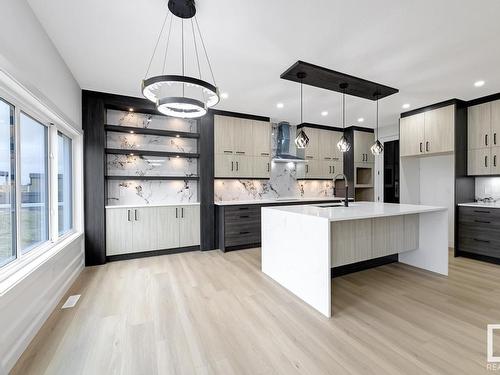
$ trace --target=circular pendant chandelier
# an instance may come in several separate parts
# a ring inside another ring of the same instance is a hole
[[[155,103],[158,111],[169,116],[181,118],[196,118],[204,116],[208,109],[218,104],[220,97],[208,55],[196,17],[196,9],[194,0],[168,0],[168,12],[165,17],[141,86],[142,94],[149,100]],[[171,38],[174,16],[180,20],[181,30],[181,74],[165,74],[168,50]],[[184,20],[190,20],[194,52],[196,59],[197,73],[198,77],[189,76],[185,74],[185,59]],[[170,21],[166,38],[166,45],[164,53],[161,74],[149,76],[150,71],[169,17]],[[211,75],[213,83],[203,80],[201,70],[198,47],[200,43]]]

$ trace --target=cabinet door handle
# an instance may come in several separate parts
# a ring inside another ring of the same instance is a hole
[[[333,167],[329,166],[329,174],[333,173],[332,172],[332,168]]]
[[[485,134],[485,145],[488,146],[488,136],[489,135]]]
[[[234,171],[234,163],[235,162],[231,161],[231,171]]]
[[[267,172],[270,172],[270,164],[268,161],[267,166]]]
[[[490,243],[490,242],[489,240],[485,240],[479,239],[474,238],[474,241],[479,242],[486,243]]]
[[[262,152],[261,155],[262,156],[269,156],[269,153]]]
[[[244,155],[246,153],[241,151],[236,151],[236,154]]]
[[[423,144],[424,143],[420,142],[420,153],[424,152],[423,151]]]
[[[181,218],[184,218],[184,208],[181,208]]]
[[[426,152],[429,152],[430,150],[430,142],[428,141],[426,141]]]
[[[484,162],[486,169],[488,167],[487,156],[485,156],[485,164]]]
[[[131,220],[130,214],[130,210],[127,210],[127,215],[129,223]]]
[[[332,166],[332,173],[335,173],[335,166]]]
[[[474,222],[479,223],[488,224],[492,223],[490,221],[478,220],[474,220]]]
[[[493,166],[496,167],[496,161],[497,157],[495,154],[493,157]]]
[[[309,167],[306,163],[306,174],[309,173]]]
[[[138,219],[137,210],[136,208],[134,211],[134,218],[136,222]]]
[[[175,217],[178,218],[178,208],[174,209],[176,210],[176,214]]]
[[[237,160],[236,165],[236,171],[239,171],[239,163]]]

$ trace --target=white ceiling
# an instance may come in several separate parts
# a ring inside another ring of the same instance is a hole
[[[293,122],[299,122],[299,84],[279,79],[280,74],[298,59],[398,88],[401,92],[380,102],[381,125],[396,124],[403,103],[410,103],[415,108],[456,97],[467,100],[500,91],[500,0],[381,0],[377,1],[367,0],[198,0],[198,17],[218,85],[230,97],[217,105],[219,109],[267,116]],[[28,0],[34,11],[82,88],[140,97],[140,82],[144,75],[166,10],[166,0]],[[305,86],[304,121],[335,126],[340,125],[340,94]],[[356,118],[365,117],[364,126],[373,126],[375,119],[375,102],[347,97],[347,125],[357,124]],[[180,28],[174,31],[175,43],[171,44],[168,63],[174,73],[180,72]],[[475,88],[472,83],[481,79],[487,82],[482,88]],[[187,58],[194,62],[192,51],[187,51]],[[284,103],[284,109],[275,108],[278,102]],[[330,113],[325,118],[320,115],[324,109]]]

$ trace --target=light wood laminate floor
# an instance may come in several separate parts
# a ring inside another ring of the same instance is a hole
[[[12,373],[21,375],[88,375],[128,374],[133,375],[176,374],[395,374],[470,374],[493,373],[486,370],[486,324],[500,322],[500,266],[459,258],[450,258],[450,273],[448,278],[400,264],[393,264],[333,279],[333,318],[327,319],[260,272],[260,249],[252,249],[228,253],[217,251],[188,253],[120,262],[85,269],[68,294],[83,294],[75,309],[55,311],[19,361]]]

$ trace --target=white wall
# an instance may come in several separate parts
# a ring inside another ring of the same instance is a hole
[[[68,68],[34,14],[26,0],[2,0],[0,10],[1,14],[0,21],[0,68],[11,75],[54,110],[58,111],[72,125],[81,129],[81,89]]]
[[[48,37],[25,0],[2,0],[0,8],[0,70],[6,73],[27,88],[36,98],[35,102],[40,102],[49,108],[75,129],[81,129],[81,89]],[[84,260],[84,236],[80,234],[64,247],[53,252],[32,272],[0,291],[0,374],[7,374],[83,268]],[[82,181],[80,175],[75,177],[75,183],[81,197]],[[81,211],[81,201],[75,203],[75,210]]]

